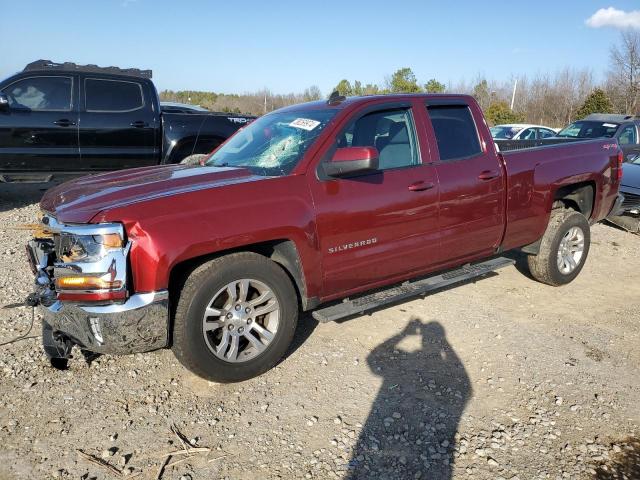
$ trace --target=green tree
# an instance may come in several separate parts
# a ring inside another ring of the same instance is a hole
[[[340,95],[346,96],[350,96],[354,94],[353,89],[350,82],[346,79],[342,79],[338,84],[332,91],[331,93],[336,90],[338,91]]]
[[[378,85],[374,84],[366,84],[363,88],[363,95],[375,95],[380,93],[380,89]]]
[[[613,113],[613,108],[612,103],[609,98],[603,90],[599,88],[595,88],[587,97],[582,105],[576,113],[578,118],[583,118],[593,113]]]
[[[476,100],[479,104],[482,109],[487,109],[490,104],[491,96],[488,83],[485,78],[483,79],[474,86],[473,95]]]
[[[446,89],[446,86],[435,79],[431,79],[425,84],[424,89],[427,93],[444,93]]]
[[[304,90],[303,97],[303,98],[305,102],[320,100],[322,97],[321,91],[319,87],[315,85],[314,85]]]
[[[418,84],[415,75],[409,67],[399,69],[393,73],[389,82],[391,93],[417,93],[422,91],[421,87]]]
[[[357,81],[354,81],[353,88],[352,90],[354,95],[359,96],[363,95],[364,93],[364,89],[360,81],[359,80],[355,80]]]
[[[520,123],[524,121],[524,114],[511,111],[508,104],[503,101],[497,101],[492,103],[491,103],[485,112],[485,116],[491,125],[496,125],[514,123]]]

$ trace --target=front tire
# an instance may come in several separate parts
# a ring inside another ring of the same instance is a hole
[[[215,259],[200,266],[189,275],[181,292],[175,315],[172,350],[177,358],[187,369],[207,380],[223,383],[243,381],[262,374],[274,366],[283,357],[291,342],[296,328],[298,313],[298,301],[292,282],[281,267],[264,256],[247,251],[228,255]]]
[[[539,253],[528,257],[528,264],[530,272],[535,279],[543,283],[554,286],[567,284],[574,280],[583,268],[590,248],[590,226],[585,216],[576,211],[568,209],[553,209],[548,226],[542,238]]]

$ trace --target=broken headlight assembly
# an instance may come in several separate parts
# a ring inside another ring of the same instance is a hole
[[[62,233],[58,236],[57,255],[62,262],[96,262],[104,258],[110,250],[123,248],[124,244],[124,239],[117,233],[108,233],[100,235],[81,235]]]
[[[123,225],[116,224],[65,225],[57,223],[52,217],[45,217],[48,221],[43,222],[52,231],[55,250],[55,260],[53,264],[53,281],[58,300],[80,302],[113,301],[124,300],[127,296],[127,258],[130,246],[125,237]]]

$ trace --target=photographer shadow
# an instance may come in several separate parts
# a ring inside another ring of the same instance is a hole
[[[410,478],[451,479],[456,443],[455,436],[460,418],[472,393],[470,381],[463,365],[446,338],[445,331],[441,324],[435,321],[424,323],[418,318],[413,318],[404,330],[375,348],[367,357],[368,365],[375,374],[383,377],[383,383],[373,404],[368,418],[362,430],[349,465],[349,479],[405,479]]]

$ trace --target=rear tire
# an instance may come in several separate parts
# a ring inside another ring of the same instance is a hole
[[[274,366],[286,352],[293,338],[298,318],[298,299],[291,280],[281,267],[264,256],[248,252],[227,255],[210,261],[196,268],[188,277],[180,294],[175,315],[172,349],[176,357],[187,369],[207,380],[223,383],[243,381],[262,374]]]
[[[574,210],[562,208],[552,210],[550,220],[541,242],[538,255],[528,255],[528,264],[531,275],[537,280],[548,285],[557,286],[567,284],[574,280],[583,268],[590,248],[590,226],[585,216]]]

